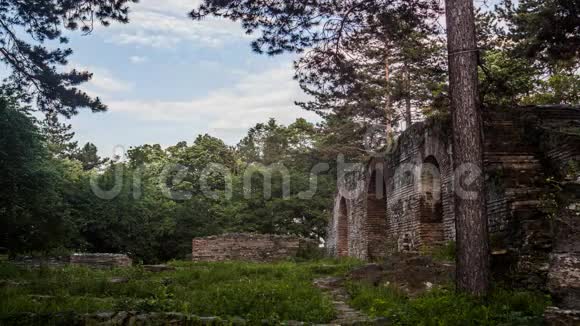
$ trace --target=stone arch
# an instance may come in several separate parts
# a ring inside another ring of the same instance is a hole
[[[429,156],[425,158],[421,167],[420,182],[419,214],[420,230],[420,237],[421,245],[425,247],[431,247],[439,245],[444,242],[443,209],[441,172],[439,164],[437,160],[434,156]]]
[[[373,260],[381,258],[386,252],[386,240],[388,231],[387,214],[387,202],[386,198],[387,194],[386,184],[382,168],[375,168],[371,170],[367,188],[366,219],[367,249],[368,259]]]
[[[338,214],[337,237],[337,255],[340,257],[347,257],[349,254],[349,233],[348,216],[348,212],[346,200],[343,196],[339,201]]]

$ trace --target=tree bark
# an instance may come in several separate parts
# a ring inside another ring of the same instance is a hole
[[[453,155],[455,172],[469,166],[468,171],[478,174],[476,180],[467,187],[462,184],[461,175],[456,173],[455,182],[455,209],[457,244],[457,290],[478,296],[488,295],[490,284],[489,241],[484,186],[483,161],[482,121],[478,101],[478,85],[477,52],[473,0],[446,0],[446,8],[451,104],[453,131]],[[458,187],[470,191],[472,196],[466,196],[464,192],[457,192]]]
[[[386,103],[385,108],[386,130],[386,134],[388,140],[392,130],[391,102],[390,85],[389,87],[390,79],[390,64],[389,59],[387,54],[385,61],[385,78],[387,86],[386,91]]]
[[[406,109],[405,116],[406,128],[409,128],[412,124],[412,115],[411,94],[411,87],[410,74],[409,69],[407,64],[405,64],[405,90],[406,94],[405,95]]]

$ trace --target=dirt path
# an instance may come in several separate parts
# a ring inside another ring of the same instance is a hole
[[[331,322],[331,325],[373,325],[376,323],[361,312],[349,306],[347,303],[349,299],[349,295],[343,285],[343,278],[327,277],[314,280],[314,285],[332,298],[337,314],[337,319]]]

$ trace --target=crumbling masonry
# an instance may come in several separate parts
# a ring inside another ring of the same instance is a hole
[[[484,139],[485,143],[484,166],[486,178],[487,211],[495,261],[507,270],[515,285],[545,289],[549,274],[551,285],[563,283],[552,279],[560,272],[554,272],[555,267],[567,265],[575,275],[580,275],[580,232],[570,233],[567,227],[561,225],[564,215],[578,215],[580,196],[577,179],[567,180],[569,187],[559,190],[559,195],[563,193],[568,201],[565,208],[556,211],[549,205],[554,197],[548,178],[553,177],[561,181],[570,178],[570,170],[580,162],[580,109],[560,106],[528,107],[506,110],[486,110],[484,117]],[[451,129],[448,123],[429,120],[414,125],[398,137],[396,146],[390,153],[373,158],[365,167],[347,171],[339,184],[326,244],[330,254],[337,256],[350,256],[368,260],[377,260],[393,252],[417,251],[436,247],[455,239],[454,198],[454,184],[457,175],[466,175],[460,171],[453,171]],[[580,302],[580,278],[575,284],[575,299],[565,299]],[[567,232],[564,240],[557,232]]]

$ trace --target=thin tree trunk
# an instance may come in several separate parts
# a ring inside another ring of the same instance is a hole
[[[390,135],[392,131],[391,118],[391,97],[389,84],[390,82],[390,65],[388,55],[387,53],[387,57],[385,59],[385,77],[387,86],[386,91],[386,99],[385,112],[386,126],[387,140]]]
[[[455,210],[457,241],[457,276],[456,281],[458,291],[464,292],[478,296],[488,295],[490,280],[488,224],[486,213],[483,171],[483,144],[482,139],[481,116],[478,103],[478,81],[476,41],[473,0],[446,0],[446,9],[449,61],[450,89],[453,131],[453,156],[455,172],[470,165],[469,171],[478,173],[477,180],[466,189],[472,192],[472,196],[467,197],[464,193],[456,191],[461,185],[460,175],[456,175],[455,186]]]
[[[406,126],[408,129],[411,125],[412,123],[412,119],[411,98],[411,85],[409,68],[408,67],[406,63],[405,66],[405,75],[406,99],[405,97],[406,105],[406,109],[405,116]]]

